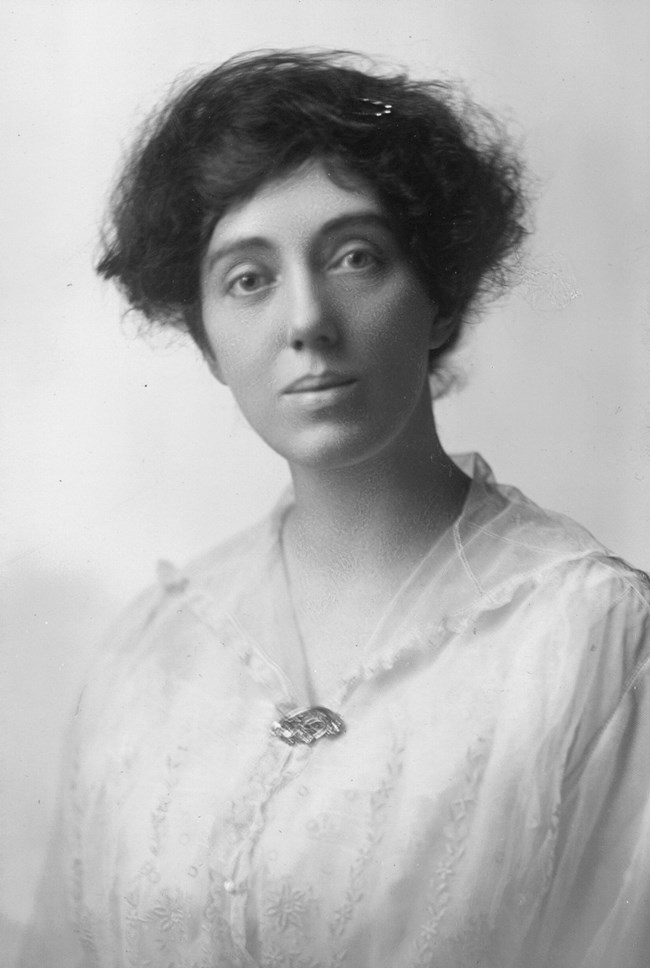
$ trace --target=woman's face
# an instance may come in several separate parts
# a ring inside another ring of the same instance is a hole
[[[245,417],[265,442],[294,465],[334,468],[359,463],[391,448],[396,451],[416,439],[431,420],[427,354],[446,339],[445,327],[436,325],[436,308],[406,260],[382,208],[372,192],[358,181],[346,181],[346,188],[331,179],[322,164],[314,161],[284,178],[263,186],[253,197],[228,211],[215,227],[202,264],[202,320],[213,357],[209,364],[220,380],[229,385]]]

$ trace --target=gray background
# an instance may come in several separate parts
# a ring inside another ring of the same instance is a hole
[[[258,516],[271,504],[287,476],[281,462],[255,439],[191,347],[168,338],[140,341],[130,320],[120,324],[120,299],[91,275],[97,225],[121,149],[135,125],[178,73],[251,47],[316,45],[357,48],[426,76],[463,77],[478,99],[509,119],[535,174],[537,232],[520,272],[520,285],[477,326],[457,359],[468,385],[438,407],[442,438],[450,450],[480,449],[501,481],[517,484],[538,502],[576,517],[617,552],[644,568],[650,568],[650,294],[648,282],[648,5],[646,0],[545,0],[544,4],[506,0],[26,0],[0,8],[2,250],[0,264],[3,491],[3,637],[0,658],[0,952],[9,966],[20,923],[28,918],[54,805],[60,744],[83,674],[111,618],[151,578],[157,556],[181,562]]]

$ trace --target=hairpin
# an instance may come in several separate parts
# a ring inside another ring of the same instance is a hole
[[[361,103],[359,104],[360,110],[353,112],[356,115],[362,117],[384,117],[392,114],[393,105],[379,100],[362,97],[355,100]]]

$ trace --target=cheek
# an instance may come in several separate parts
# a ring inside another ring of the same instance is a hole
[[[271,392],[268,355],[251,353],[250,347],[244,348],[238,343],[235,345],[229,344],[220,363],[222,380],[229,388],[243,414],[255,423],[264,422],[265,417],[271,410]]]
[[[372,356],[381,357],[391,370],[402,369],[412,371],[427,370],[433,322],[433,307],[418,294],[414,294],[409,298],[395,298],[387,300],[382,306],[375,320],[374,334],[370,336],[369,351]]]
[[[207,312],[204,316],[205,338],[214,362],[210,367],[220,380],[233,388],[248,381],[248,371],[251,366],[250,352],[246,352],[246,346],[236,328],[228,326],[227,321],[222,318],[217,321]]]

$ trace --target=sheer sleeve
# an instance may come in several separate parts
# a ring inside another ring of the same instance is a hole
[[[160,600],[160,589],[154,588],[141,595],[123,614],[107,636],[97,656],[88,684],[82,692],[74,718],[67,732],[63,753],[63,765],[57,809],[40,883],[36,895],[32,918],[26,929],[18,968],[85,968],[89,960],[83,944],[84,931],[77,908],[79,884],[83,874],[83,862],[79,852],[78,835],[84,812],[84,789],[87,778],[84,773],[84,751],[94,730],[94,721],[102,707],[112,702],[115,670],[130,652],[155,614]]]
[[[644,968],[650,963],[650,685],[650,607],[647,583],[642,581],[612,607],[606,629],[615,638],[608,643],[610,655],[617,656],[620,648],[636,659],[625,680],[623,695],[587,744],[578,760],[565,777],[552,887],[545,904],[539,939],[540,964],[547,968]]]
[[[71,852],[68,840],[68,826],[63,816],[64,811],[61,806],[53,830],[37,895],[32,919],[26,930],[22,953],[18,963],[19,968],[83,968],[83,952],[76,932],[73,926],[73,913],[70,893],[68,889],[68,866]]]

